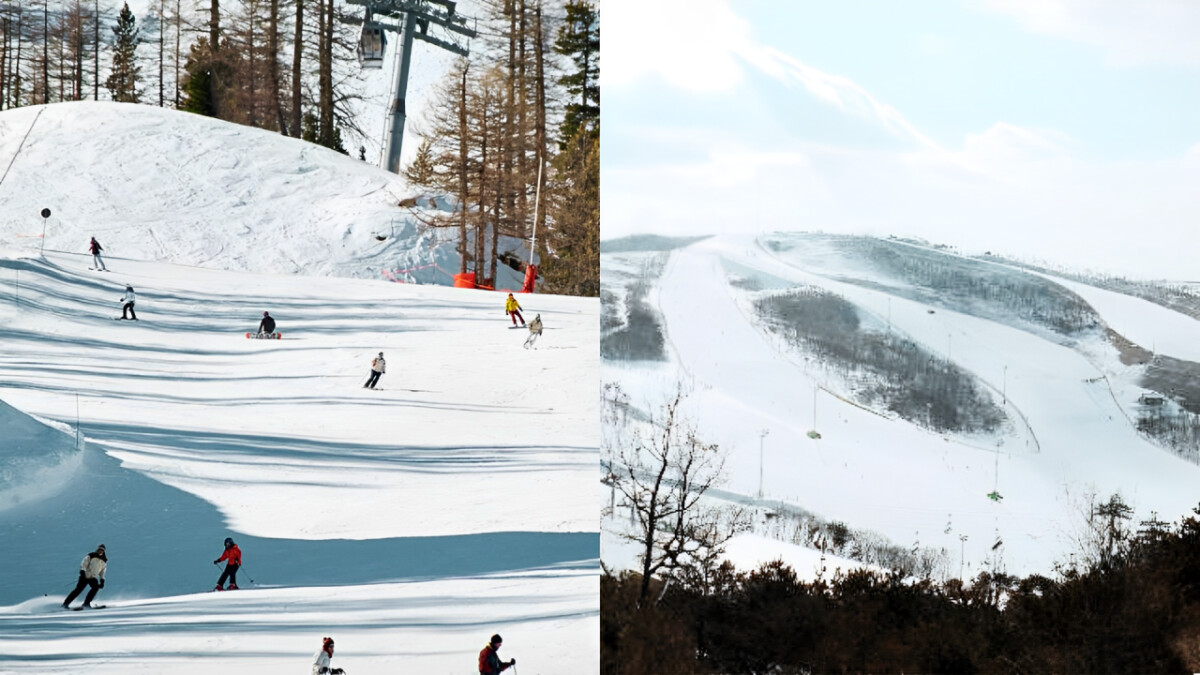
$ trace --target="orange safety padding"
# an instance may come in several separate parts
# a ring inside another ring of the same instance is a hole
[[[460,288],[476,288],[476,272],[469,272],[467,273],[453,274],[454,281],[453,286]]]
[[[528,293],[533,293],[536,282],[538,267],[535,265],[531,264],[526,267],[524,283],[521,292]]]

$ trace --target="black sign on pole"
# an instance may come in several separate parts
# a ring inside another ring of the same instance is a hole
[[[41,240],[41,247],[40,254],[44,256],[44,245],[45,241],[46,225],[51,214],[51,210],[48,208],[43,208],[40,213],[44,220],[43,223],[43,234]]]

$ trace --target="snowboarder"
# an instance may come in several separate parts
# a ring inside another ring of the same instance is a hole
[[[343,675],[344,671],[340,668],[330,668],[330,662],[333,656],[334,648],[334,640],[330,637],[324,637],[322,649],[315,654],[312,669],[312,675]]]
[[[370,388],[374,389],[380,377],[386,370],[386,364],[383,352],[379,352],[378,356],[372,361],[370,374],[368,380],[363,386],[365,388]]]
[[[263,316],[258,329],[258,337],[262,337],[273,334],[275,330],[276,323],[273,317],[271,317],[267,311],[263,311]]]
[[[224,584],[228,577],[229,583],[228,590],[238,590],[236,579],[237,572],[241,564],[241,553],[240,549],[231,538],[227,537],[224,541],[224,545],[225,549],[221,557],[214,561],[214,565],[218,565],[223,561],[228,561],[226,567],[222,573],[214,590],[217,591],[225,591]]]
[[[94,260],[95,269],[105,271],[107,271],[101,256],[102,247],[95,237],[92,237],[90,241],[89,248]]]
[[[134,289],[131,285],[127,285],[123,297],[120,299],[123,304],[123,313],[121,319],[127,319],[138,320],[134,311],[135,300],[136,300]]]
[[[513,326],[516,326],[519,318],[521,325],[525,327],[526,323],[520,313],[521,308],[516,299],[514,298],[512,293],[509,293],[505,303],[505,313],[511,315]]]
[[[540,314],[536,314],[534,320],[531,321],[528,326],[530,333],[524,344],[524,348],[530,348],[542,333],[543,326],[540,318]]]
[[[96,550],[85,555],[81,563],[78,582],[75,588],[62,603],[63,608],[69,608],[70,603],[81,593],[84,588],[90,586],[90,589],[81,608],[92,608],[91,603],[100,589],[104,587],[104,581],[106,570],[107,562],[105,547],[102,543]]]
[[[484,647],[479,654],[478,667],[480,675],[497,675],[507,668],[515,665],[515,657],[506,663],[501,662],[497,653],[502,643],[502,639],[500,635],[496,634],[491,637],[489,644]]]

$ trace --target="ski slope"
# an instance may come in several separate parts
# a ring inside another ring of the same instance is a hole
[[[667,363],[604,362],[601,379],[620,382],[639,409],[657,407],[680,380],[691,390],[685,408],[704,441],[717,443],[728,452],[726,490],[739,496],[738,502],[766,507],[779,502],[800,507],[826,520],[881,534],[898,547],[940,550],[945,558],[944,576],[972,575],[986,568],[1018,574],[1050,573],[1055,562],[1068,562],[1082,538],[1090,494],[1102,501],[1117,492],[1137,511],[1131,525],[1147,519],[1176,520],[1200,504],[1200,469],[1138,435],[1130,415],[1140,392],[1136,368],[1122,365],[1115,349],[1097,334],[1075,340],[1054,339],[1013,325],[930,306],[889,290],[869,260],[825,255],[802,240],[794,249],[777,251],[751,236],[720,236],[674,250],[648,297],[664,324]],[[886,412],[851,404],[845,386],[815,360],[763,328],[743,287],[748,278],[761,290],[813,285],[845,298],[879,326],[898,332],[971,373],[1004,411],[1008,421],[996,434],[937,434]],[[1143,301],[1076,284],[1070,287],[1091,303],[1111,328],[1139,337],[1157,335],[1159,352],[1184,358],[1194,355],[1197,322]],[[615,541],[620,522],[606,523],[602,557],[613,564],[632,566],[632,549]],[[607,269],[631,268],[630,258],[612,254],[601,263]],[[995,490],[1004,497],[997,503],[986,496]],[[797,556],[799,563],[811,568],[810,558]]]
[[[0,672],[97,673],[305,672],[326,634],[338,641],[333,664],[350,672],[472,672],[478,652],[493,632],[504,635],[503,657],[516,657],[521,673],[598,672],[597,381],[597,299],[521,295],[527,320],[540,312],[547,330],[533,350],[521,348],[528,331],[509,330],[501,293],[356,279],[257,274],[120,258],[109,259],[107,273],[88,270],[88,256],[48,252],[44,259],[10,250],[0,255],[0,521],[0,537],[9,552],[0,559]],[[103,542],[110,557],[102,610],[66,613],[58,606],[74,585],[80,558]],[[245,555],[237,592],[209,593],[222,569],[212,564],[230,535]],[[282,340],[247,340],[265,309],[277,319]],[[382,350],[389,364],[377,390],[362,389],[372,358]],[[126,283],[137,290],[137,321],[115,321]]]
[[[216,269],[262,273],[352,277],[450,285],[459,269],[457,228],[428,228],[422,224],[437,214],[447,215],[454,205],[410,189],[402,177],[312,143],[195,114],[137,104],[82,101],[11,109],[0,113],[0,242],[31,255],[47,251],[86,253],[90,237],[97,237],[109,258],[159,261]],[[524,273],[498,265],[496,288],[520,289]],[[528,261],[526,243],[502,236],[499,249]]]

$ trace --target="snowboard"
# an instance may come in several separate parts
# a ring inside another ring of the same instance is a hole
[[[105,269],[89,267],[88,269],[94,271],[98,271],[109,272],[109,270]]]
[[[245,338],[252,339],[281,339],[281,333],[277,332],[275,333],[265,334],[260,337],[257,333],[249,332],[245,334]]]
[[[507,328],[512,329],[527,329],[527,326],[522,325],[520,326],[510,326]]]
[[[103,609],[107,607],[107,605],[93,605],[89,607],[85,607],[81,606],[80,607],[70,608],[74,611],[82,611],[86,609]]]
[[[136,321],[139,320],[135,318],[131,319],[123,317],[113,317],[113,320],[132,320]]]

